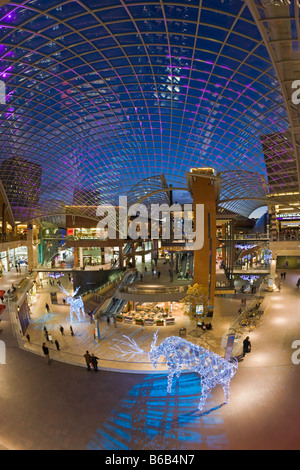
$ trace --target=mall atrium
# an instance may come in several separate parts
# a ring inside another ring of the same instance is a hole
[[[0,0],[0,410],[0,450],[25,450],[177,451],[260,449],[265,450],[299,450],[300,392],[300,199],[299,195],[300,137],[300,8],[298,0]],[[245,349],[244,338],[250,337],[250,355]],[[97,359],[98,365],[86,357],[86,350]]]

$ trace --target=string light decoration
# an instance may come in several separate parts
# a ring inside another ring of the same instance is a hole
[[[248,244],[244,245],[240,244],[236,244],[235,247],[244,251],[246,251],[256,247],[256,245],[250,245],[252,244],[246,245]]]
[[[249,281],[249,282],[257,280],[260,277],[257,275],[241,275],[240,277],[242,280]]]
[[[156,346],[158,335],[157,331],[151,344],[151,349],[148,353],[139,347],[135,341],[124,335],[125,340],[114,340],[118,342],[113,349],[119,352],[122,357],[129,355],[132,359],[137,355],[147,354],[150,362],[155,370],[160,357],[164,355],[168,369],[168,380],[167,393],[171,393],[172,385],[174,376],[179,377],[184,369],[199,374],[201,380],[202,388],[201,397],[199,402],[198,409],[202,410],[206,402],[208,396],[213,388],[220,384],[223,388],[225,399],[225,403],[228,403],[230,394],[230,382],[237,370],[238,366],[238,362],[236,358],[232,358],[231,361],[227,361],[218,355],[179,337],[172,336],[164,339],[160,345]]]
[[[70,306],[70,319],[72,324],[73,322],[73,315],[74,313],[77,317],[78,321],[80,321],[82,315],[84,319],[85,312],[84,309],[84,304],[81,297],[75,298],[77,293],[80,289],[80,287],[77,288],[72,296],[71,296],[63,286],[59,285],[60,290],[67,295],[66,300],[67,304],[71,305]]]
[[[64,276],[64,274],[56,272],[50,272],[46,274],[53,279],[57,279]]]

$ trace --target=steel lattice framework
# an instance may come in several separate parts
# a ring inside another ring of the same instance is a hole
[[[6,105],[0,105],[0,175],[16,218],[23,220],[32,217],[63,213],[65,205],[93,205],[97,202],[116,203],[118,195],[125,195],[142,180],[164,176],[168,185],[186,188],[185,173],[192,167],[211,166],[220,172],[241,170],[252,173],[251,180],[267,176],[260,136],[287,132],[289,121],[276,72],[258,27],[246,3],[239,0],[82,0],[70,1],[47,0],[16,0],[0,7],[0,80],[5,82],[7,93]],[[21,164],[26,170],[14,184]],[[34,188],[35,198],[30,191],[24,194],[27,187]]]

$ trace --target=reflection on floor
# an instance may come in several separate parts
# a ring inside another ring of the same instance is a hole
[[[208,399],[205,408],[202,412],[197,410],[201,389],[199,375],[187,373],[181,375],[179,379],[174,380],[171,395],[166,395],[167,381],[167,376],[161,374],[148,376],[131,390],[128,394],[112,412],[108,420],[101,425],[93,439],[88,443],[87,450],[135,450],[139,449],[152,450],[174,449],[181,450],[194,449],[196,444],[201,444],[201,449],[228,449],[229,444],[221,416],[218,410],[222,404],[215,404],[212,394]]]

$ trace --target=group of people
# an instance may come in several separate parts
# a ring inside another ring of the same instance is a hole
[[[91,368],[92,366],[94,370],[96,372],[98,372],[98,362],[99,358],[92,353],[91,355],[88,350],[85,354],[84,356],[86,363],[88,372],[89,370],[90,372]]]
[[[60,351],[60,345],[57,339],[53,340],[51,333],[49,333],[46,326],[44,326],[44,332],[46,341],[55,344],[57,351]],[[46,343],[44,342],[42,346],[42,349],[47,360],[49,364],[50,362],[50,356],[49,349]],[[63,337],[64,335],[64,328],[61,324],[60,327],[60,332]],[[74,331],[72,325],[70,325],[70,330],[71,336],[74,336]],[[26,336],[28,342],[30,343],[31,339],[29,333],[27,333]]]

